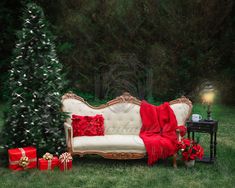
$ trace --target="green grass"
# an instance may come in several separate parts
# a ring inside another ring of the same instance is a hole
[[[81,158],[75,157],[73,163],[73,169],[68,172],[61,172],[57,169],[52,172],[42,172],[36,169],[27,171],[13,172],[4,167],[0,167],[0,187],[46,187],[114,187],[124,188],[127,187],[175,187],[184,188],[193,187],[197,188],[202,187],[225,187],[227,188],[234,187],[235,183],[235,128],[235,107],[230,107],[221,105],[213,106],[213,111],[212,116],[219,121],[217,153],[217,160],[215,164],[196,163],[194,168],[190,169],[186,169],[183,163],[178,159],[178,169],[173,169],[172,164],[172,158],[168,158],[167,163],[161,161],[152,167],[148,167],[146,163],[146,159],[140,160],[121,161],[104,159],[96,156],[89,156]],[[195,105],[193,111],[195,113],[201,113],[205,118],[205,109],[200,105]],[[200,141],[202,145],[208,145],[206,134],[201,134]],[[4,106],[0,106],[1,111]],[[2,121],[0,118],[0,124]]]

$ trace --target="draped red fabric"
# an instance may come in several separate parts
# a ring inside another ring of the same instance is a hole
[[[179,129],[180,133],[180,136],[183,137],[184,137],[187,131],[187,127],[185,125],[181,125],[176,128]]]
[[[173,111],[167,102],[159,106],[155,106],[146,102],[142,100],[140,108],[140,113],[142,121],[142,127],[140,132],[140,136],[144,142],[145,146],[148,156],[148,165],[152,165],[159,159],[164,159],[168,157],[173,155],[177,150],[177,136],[176,131],[177,125],[177,121]]]

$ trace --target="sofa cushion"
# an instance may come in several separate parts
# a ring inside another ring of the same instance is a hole
[[[73,137],[80,136],[103,136],[104,134],[104,119],[102,115],[88,116],[82,116],[73,114],[72,117]]]
[[[90,137],[88,136],[78,137],[74,137],[73,142],[73,146],[74,152],[79,151],[79,152],[86,151],[91,151],[112,152],[127,152],[144,153],[146,152],[144,144],[142,140],[139,136],[135,135],[106,135],[104,136],[94,136]]]

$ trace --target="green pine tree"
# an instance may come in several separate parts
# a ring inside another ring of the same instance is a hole
[[[61,112],[61,94],[65,84],[64,74],[62,74],[62,66],[59,62],[56,53],[53,41],[54,37],[48,29],[48,25],[45,19],[43,11],[40,7],[33,3],[27,5],[27,8],[24,12],[23,19],[24,21],[22,30],[18,34],[18,40],[14,52],[14,59],[11,64],[9,79],[9,89],[11,94],[9,104],[10,102],[10,109],[7,115],[3,131],[3,141],[4,139],[6,149],[15,147],[36,146],[40,154],[42,154],[47,151],[52,153],[57,154],[65,149],[65,142],[63,126],[63,122],[65,118],[65,114]]]

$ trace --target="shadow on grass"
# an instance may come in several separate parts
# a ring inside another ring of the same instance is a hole
[[[141,166],[142,167],[148,167],[161,166],[173,168],[173,161],[172,157],[166,158],[168,159],[162,160],[163,159],[158,160],[156,164],[152,166],[148,166],[147,161],[147,157],[146,157],[142,159],[138,159],[122,160],[110,159],[106,159],[100,156],[96,155],[85,155],[84,157],[74,156],[73,164],[79,166],[93,166],[97,165],[100,166],[104,166],[112,168],[116,166],[131,167]]]

